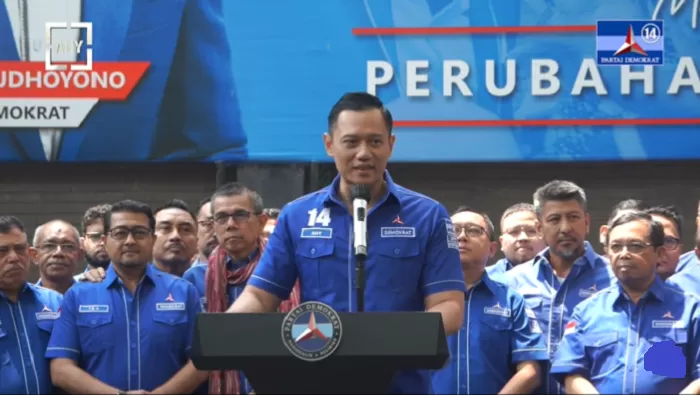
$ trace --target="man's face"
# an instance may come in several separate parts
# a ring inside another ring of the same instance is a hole
[[[105,268],[109,265],[110,259],[105,248],[105,245],[102,237],[104,230],[104,224],[102,220],[96,220],[96,221],[86,226],[85,234],[81,239],[81,246],[84,252],[87,263],[94,267],[100,267]]]
[[[496,243],[489,241],[488,226],[485,220],[480,214],[472,212],[461,212],[452,216],[452,220],[455,227],[455,232],[457,236],[460,258],[463,268],[474,267],[485,267],[487,260],[495,255],[496,247]]]
[[[606,241],[608,230],[608,226],[609,225],[605,224],[600,227],[599,232],[599,240],[601,244],[601,245],[605,246],[606,245]],[[615,219],[625,214],[630,213],[636,211],[634,210],[631,209],[627,210],[619,210],[615,216],[611,218],[610,222],[612,223]]]
[[[154,240],[154,236],[149,224],[148,217],[141,213],[121,212],[111,213],[111,223],[109,231],[105,238],[105,247],[113,263],[126,267],[132,267],[145,266],[150,262],[152,255]]]
[[[38,244],[30,249],[30,254],[33,260],[39,267],[42,277],[52,280],[65,280],[71,278],[76,270],[78,263],[82,258],[82,253],[78,236],[73,228],[64,223],[54,222],[44,226],[42,233],[38,240]]]
[[[258,239],[262,234],[262,230],[267,220],[267,215],[255,211],[251,200],[247,194],[232,196],[221,196],[214,199],[212,203],[214,222],[214,227],[216,236],[222,246],[231,256],[239,258],[241,254],[253,252],[258,243]]]
[[[155,240],[153,250],[153,256],[155,260],[167,264],[183,265],[189,263],[194,255],[197,253],[197,226],[193,217],[187,212],[177,208],[170,208],[159,211],[155,216],[156,222]]]
[[[7,290],[18,290],[26,281],[28,273],[30,260],[28,252],[27,234],[14,227],[7,234],[0,234],[0,289]]]
[[[540,222],[541,232],[546,243],[550,248],[550,252],[555,254],[567,260],[571,260],[575,259],[583,254],[585,250],[584,242],[589,230],[590,217],[576,200],[569,200],[567,201],[549,201],[545,202],[542,208]]]
[[[218,244],[215,234],[211,208],[211,204],[210,202],[203,205],[200,210],[197,217],[198,224],[197,233],[197,247],[199,252],[205,256],[208,257]]]
[[[501,224],[502,234],[500,237],[501,249],[509,262],[516,265],[533,259],[535,255],[545,248],[545,243],[537,228],[538,221],[534,212],[526,211],[519,211],[511,214],[504,218]]]
[[[324,135],[324,141],[328,155],[333,157],[337,169],[343,180],[351,185],[358,184],[374,184],[380,182],[383,178],[383,174],[392,152],[395,136],[390,136],[381,111],[377,109],[362,111],[351,111],[347,110],[340,113],[334,130],[329,134]]]
[[[664,258],[665,252],[663,247],[656,249],[650,245],[649,241],[650,224],[645,221],[634,221],[613,228],[609,233],[608,249],[613,271],[618,279],[624,284],[639,285],[649,282],[654,278],[659,260]]]
[[[652,215],[652,218],[663,225],[664,229],[665,243],[665,255],[658,261],[657,271],[658,275],[665,280],[666,279],[675,273],[676,268],[679,262],[683,249],[682,243],[680,243],[679,233],[673,221],[663,216],[657,215]]]

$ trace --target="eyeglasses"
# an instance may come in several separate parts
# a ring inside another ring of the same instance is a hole
[[[634,254],[638,254],[642,252],[647,248],[652,246],[651,244],[642,242],[634,242],[626,244],[613,243],[608,246],[608,251],[615,254],[619,254],[626,248],[630,253]]]
[[[478,238],[485,234],[486,234],[486,230],[482,227],[478,225],[473,224],[469,224],[464,226],[454,224],[454,229],[455,233],[458,237],[464,231],[468,237],[473,238]]]
[[[201,221],[198,221],[198,225],[204,229],[206,230],[210,230],[212,228],[213,224],[213,217],[212,219],[211,217]]]
[[[664,246],[667,250],[672,251],[676,250],[679,246],[681,240],[677,238],[670,236],[668,236],[664,238]]]
[[[246,210],[237,210],[232,213],[218,213],[213,217],[213,221],[218,225],[222,226],[228,224],[230,218],[237,224],[241,224],[246,222],[250,219],[252,215],[260,215],[260,213],[252,213]]]
[[[150,229],[143,227],[125,228],[116,228],[110,229],[108,233],[110,237],[118,241],[123,241],[127,239],[130,234],[133,236],[134,240],[143,240],[152,235],[152,231]]]
[[[85,237],[93,243],[97,243],[101,241],[102,233],[96,232],[92,232],[94,233],[87,233],[86,232]]]
[[[43,252],[47,253],[51,253],[55,252],[60,248],[61,251],[68,253],[75,253],[79,248],[77,245],[68,243],[63,244],[55,243],[49,243],[42,244],[39,249]]]

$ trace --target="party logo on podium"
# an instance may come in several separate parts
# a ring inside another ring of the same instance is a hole
[[[282,338],[285,345],[294,356],[305,361],[313,362],[322,360],[333,354],[339,346],[342,336],[342,327],[339,315],[334,309],[324,303],[316,302],[307,302],[301,304],[286,315],[282,325]]]

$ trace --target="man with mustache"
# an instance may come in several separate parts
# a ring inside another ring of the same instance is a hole
[[[28,241],[24,226],[20,220],[11,216],[0,216],[0,392],[10,394],[44,394],[53,393],[48,361],[44,357],[54,323],[59,314],[62,298],[58,292],[31,284],[27,282],[30,262]]]
[[[157,269],[181,277],[190,268],[192,259],[197,253],[197,223],[195,218],[184,201],[178,199],[174,199],[155,210],[155,240],[153,248],[153,262]]]
[[[529,393],[539,385],[541,379],[539,362],[549,359],[537,321],[530,321],[522,296],[499,281],[495,281],[485,269],[486,262],[495,254],[497,246],[494,240],[494,226],[487,215],[468,207],[461,207],[451,216],[458,240],[461,264],[468,290],[465,294],[465,308],[464,322],[458,334],[448,337],[451,358],[444,368],[432,374],[433,390],[438,394],[484,394],[491,393],[522,394]]]
[[[700,363],[700,298],[665,284],[657,274],[657,264],[665,255],[663,226],[645,212],[629,212],[617,217],[609,227],[607,247],[617,282],[577,306],[566,326],[566,331],[552,362],[551,374],[565,387],[567,394],[680,394],[700,394],[700,374],[697,368]],[[683,367],[677,372],[661,372],[657,370],[659,365]],[[657,358],[656,368],[648,361],[652,358]],[[660,350],[667,341],[671,348]],[[652,346],[658,346],[656,355]]]
[[[79,244],[80,236],[78,231],[72,224],[62,220],[53,220],[37,227],[33,241],[33,247],[28,251],[33,262],[38,265],[40,273],[40,279],[36,284],[63,294],[76,282],[73,275],[83,254]]]
[[[86,393],[114,394],[130,391],[141,393],[155,389],[176,374],[188,362],[196,318],[201,309],[195,288],[188,282],[157,269],[150,262],[154,241],[155,219],[149,205],[126,199],[114,204],[104,218],[105,247],[111,259],[104,282],[96,283],[80,283],[70,288],[65,295],[60,318],[56,322],[45,356],[51,360],[51,376],[53,384],[70,393]]]
[[[518,203],[506,209],[501,218],[500,226],[502,234],[499,238],[501,249],[505,257],[486,269],[491,276],[501,275],[519,264],[526,262],[534,258],[536,254],[546,247],[541,235],[537,230],[537,220],[534,205],[526,203]]]
[[[546,334],[545,341],[550,358],[554,355],[563,334],[565,323],[569,321],[571,313],[576,305],[600,290],[609,286],[613,277],[608,262],[596,253],[586,240],[590,224],[590,216],[587,210],[587,201],[585,191],[573,182],[554,180],[537,189],[533,196],[534,205],[537,213],[539,231],[543,236],[547,248],[537,254],[533,260],[515,267],[506,273],[506,280],[509,285],[525,297],[527,307],[532,310],[544,334]],[[562,394],[563,388],[549,374],[546,366],[543,384],[537,393]]]

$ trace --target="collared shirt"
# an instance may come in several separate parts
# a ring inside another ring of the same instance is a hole
[[[63,298],[58,292],[27,283],[19,294],[17,302],[13,302],[8,299],[6,294],[0,291],[0,394],[44,394],[53,392],[48,361],[44,357],[44,353],[48,344],[54,322],[60,314],[61,302]]]
[[[575,310],[567,331],[553,360],[551,374],[562,383],[567,375],[580,374],[587,378],[601,394],[623,393],[628,394],[677,394],[692,381],[699,378],[698,369],[700,362],[700,299],[692,294],[679,291],[663,283],[658,277],[644,296],[635,304],[629,299],[619,283],[615,284],[578,306]],[[680,347],[686,358],[686,376],[682,379],[666,377],[645,368],[644,356],[653,344],[661,341],[671,341]]]
[[[694,264],[690,264],[682,271],[674,274],[666,280],[666,283],[674,286],[686,292],[692,293],[696,295],[700,295],[700,265]]]
[[[515,266],[506,259],[507,258],[503,258],[498,261],[492,265],[486,267],[486,272],[493,276],[498,275],[503,275]]]
[[[445,368],[432,374],[433,390],[438,394],[494,394],[500,391],[516,372],[515,368],[518,363],[529,361],[545,361],[549,359],[541,332],[537,322],[527,316],[533,312],[526,310],[523,297],[506,285],[492,279],[485,273],[480,282],[466,292],[464,322],[461,330],[447,339],[451,357]]]
[[[692,250],[685,253],[680,256],[678,266],[677,264],[675,272],[678,273],[690,267],[695,266],[700,262],[697,257],[696,252]]]
[[[365,311],[425,311],[424,300],[426,296],[445,291],[466,291],[458,251],[454,227],[446,210],[439,202],[395,184],[385,171],[387,193],[369,210],[367,234],[369,255],[366,261]],[[357,311],[356,293],[353,287],[355,264],[353,245],[353,219],[338,193],[340,180],[337,176],[330,186],[289,203],[283,208],[274,232],[270,236],[266,249],[249,283],[284,299],[289,295],[298,276],[302,301],[321,301],[340,311]],[[403,372],[393,383],[392,392],[428,393],[430,389],[430,378],[428,372]]]
[[[155,269],[149,264],[142,279],[133,295],[122,283],[112,265],[108,268],[104,281],[100,283],[81,283],[74,286],[65,294],[61,317],[56,322],[46,354],[47,359],[66,358],[76,361],[81,369],[105,383],[122,390],[152,390],[163,384],[182,368],[188,362],[196,317],[201,310],[195,288],[186,281]]]
[[[35,285],[38,286],[42,287],[42,279],[40,278],[36,283]],[[71,287],[74,285],[78,282],[74,276],[73,281]]]
[[[518,265],[506,273],[505,277],[508,284],[525,298],[526,306],[532,310],[543,332],[549,355],[553,356],[563,335],[565,325],[570,319],[575,306],[597,292],[608,287],[614,280],[614,276],[607,260],[595,253],[590,243],[585,242],[585,254],[575,261],[571,270],[566,279],[562,282],[557,278],[549,262],[549,247],[542,251],[531,261]],[[545,374],[542,386],[535,392],[551,394],[563,394],[563,389],[558,382]]]

